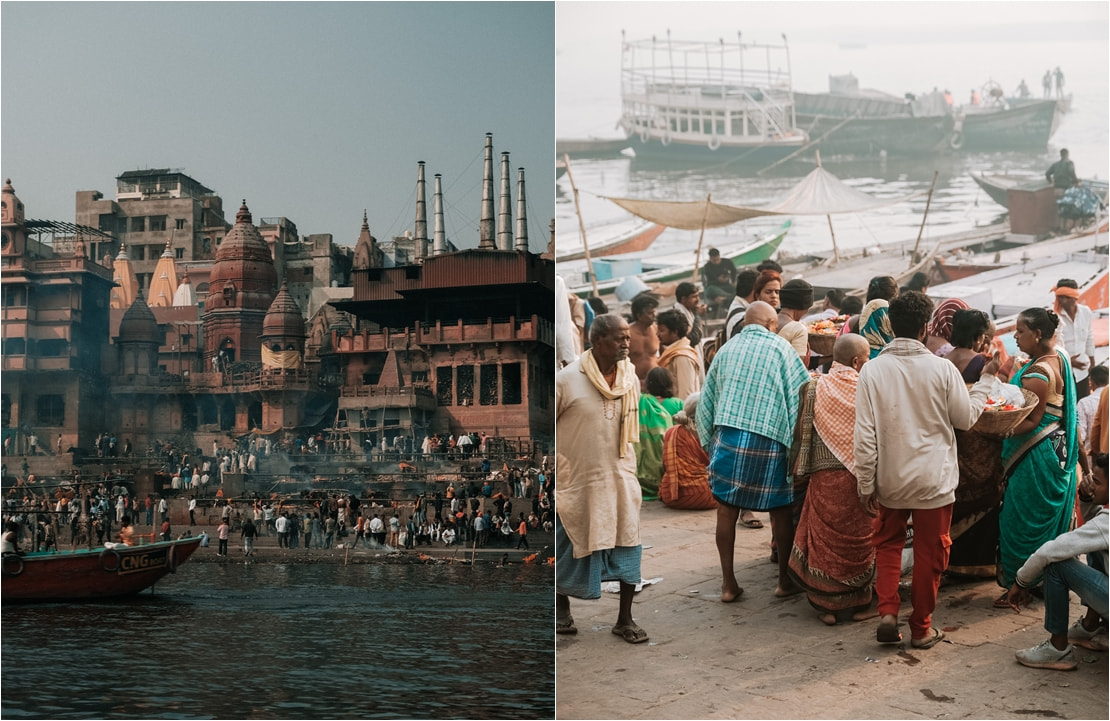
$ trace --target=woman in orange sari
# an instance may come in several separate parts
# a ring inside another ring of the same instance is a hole
[[[716,508],[717,504],[711,493],[708,482],[708,457],[700,442],[698,435],[693,425],[700,393],[693,393],[686,399],[683,409],[674,416],[674,425],[666,431],[663,441],[663,474],[659,489],[659,498],[667,507],[688,510],[702,510]]]

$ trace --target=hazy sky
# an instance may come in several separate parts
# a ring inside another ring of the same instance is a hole
[[[116,176],[129,169],[178,168],[221,195],[229,222],[244,197],[255,219],[284,215],[296,223],[299,234],[332,233],[338,243],[355,244],[365,207],[373,235],[383,240],[412,228],[417,160],[426,161],[429,233],[432,228],[432,176],[443,174],[447,236],[461,247],[477,246],[484,133],[493,133],[496,195],[500,186],[500,152],[510,151],[515,226],[517,167],[525,167],[530,246],[536,252],[546,247],[549,221],[554,215],[554,6],[550,3],[323,3],[3,2],[0,8],[0,118],[3,177],[11,179],[31,218],[73,221],[77,190],[99,190],[114,199]]]
[[[829,75],[854,73],[863,88],[874,88],[901,97],[904,92],[926,92],[935,86],[951,88],[959,101],[991,79],[1012,93],[1022,78],[1038,93],[1044,69],[1062,65],[1078,106],[1101,114],[1101,124],[1105,126],[1106,71],[1110,63],[1110,2],[1005,1],[975,2],[557,2],[556,10],[557,133],[562,137],[617,137],[615,123],[620,115],[621,32],[630,41],[665,37],[668,30],[674,40],[712,42],[720,38],[735,45],[739,31],[745,43],[782,44],[782,33],[788,38],[794,89],[811,92],[827,92]],[[604,106],[596,118],[589,111]]]

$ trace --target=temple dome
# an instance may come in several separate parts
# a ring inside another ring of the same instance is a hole
[[[304,339],[306,334],[305,322],[299,307],[288,290],[287,284],[283,283],[264,319],[262,338],[293,338]]]
[[[138,342],[159,343],[158,324],[152,311],[142,296],[142,294],[138,294],[130,306],[125,312],[120,322],[118,340],[122,342]]]
[[[244,201],[237,215],[235,224],[220,244],[209,279],[209,295],[204,307],[206,311],[225,308],[267,310],[273,301],[277,280],[277,275],[268,245],[253,225],[251,215]]]

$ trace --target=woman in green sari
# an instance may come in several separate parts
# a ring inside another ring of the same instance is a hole
[[[1031,358],[1012,378],[1011,382],[1035,393],[1040,401],[1032,413],[1003,439],[1002,453],[1006,485],[1000,519],[1000,558],[998,582],[1004,589],[1012,586],[1017,571],[1033,552],[1046,542],[1070,530],[1076,500],[1078,451],[1075,385],[1066,353],[1054,347],[1054,338],[1060,318],[1052,311],[1041,308],[1029,308],[1017,317],[1015,337],[1019,349]],[[994,605],[1008,608],[1009,600],[1005,593]]]
[[[649,372],[645,382],[646,392],[640,395],[639,408],[640,437],[636,446],[637,476],[641,486],[643,501],[658,500],[660,483],[663,475],[663,440],[665,432],[673,425],[672,417],[683,408],[683,399],[674,398],[674,378],[666,368],[656,367]]]

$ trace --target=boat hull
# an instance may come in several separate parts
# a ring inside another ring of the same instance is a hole
[[[132,595],[150,587],[189,558],[202,541],[199,537],[128,547],[82,549],[71,551],[29,553],[22,556],[7,555],[3,560],[0,594],[4,603],[44,601],[92,600]]]
[[[850,119],[846,123],[844,117],[799,112],[796,116],[797,127],[806,131],[811,139],[815,140],[832,131],[829,135],[821,140],[816,147],[825,155],[875,156],[885,152],[887,156],[911,156],[926,155],[947,149],[955,121],[949,116],[912,117],[908,116],[874,117],[862,117]]]
[[[660,225],[654,225],[626,237],[619,238],[610,243],[595,248],[591,246],[590,251],[591,257],[604,257],[619,254],[643,251],[650,246],[666,228]],[[581,250],[563,254],[559,254],[559,242],[556,238],[556,261],[567,261],[585,258],[585,251]]]
[[[721,163],[727,162],[736,163],[735,169],[741,172],[745,170],[757,171],[769,164],[779,161],[794,153],[805,144],[804,140],[787,143],[758,145],[752,144],[729,145],[722,142],[715,149],[711,149],[709,139],[695,142],[682,139],[674,139],[664,145],[662,140],[651,138],[641,139],[638,135],[629,136],[628,143],[635,152],[637,158],[657,160],[676,160]]]
[[[848,96],[824,93],[806,93],[794,92],[796,127],[807,132],[811,140],[815,141],[826,133],[830,133],[828,137],[821,140],[818,147],[825,155],[873,156],[886,152],[887,156],[914,156],[934,153],[947,147],[956,121],[949,115],[934,115],[915,117],[909,114],[908,106],[904,101],[882,98]]]
[[[781,230],[771,237],[765,240],[740,249],[736,253],[727,255],[727,259],[737,268],[758,263],[772,256],[778,249],[788,232],[791,224],[788,220]],[[694,271],[692,265],[681,267],[677,266],[643,273],[638,276],[644,283],[659,284],[688,279]],[[629,275],[598,282],[597,293],[602,296],[614,293],[619,286]],[[588,297],[594,291],[590,282],[570,288],[570,292],[581,297]]]
[[[1057,105],[1054,100],[1045,100],[1014,108],[989,112],[967,114],[963,118],[959,144],[963,151],[981,151],[1027,149],[1041,150],[1046,148],[1052,132]]]

